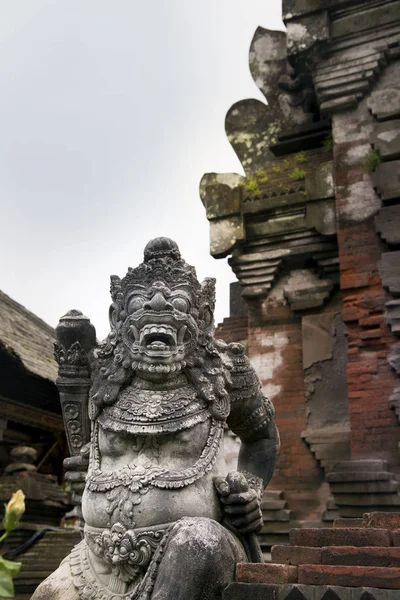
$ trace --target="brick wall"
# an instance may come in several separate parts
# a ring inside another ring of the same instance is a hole
[[[364,101],[354,113],[335,116],[333,123],[334,141],[334,163],[340,270],[340,285],[344,294],[343,319],[348,328],[348,358],[347,373],[351,435],[351,458],[380,458],[387,459],[392,470],[399,466],[399,431],[395,413],[389,408],[388,400],[398,382],[387,361],[389,349],[396,341],[389,331],[384,318],[385,302],[391,299],[383,287],[379,274],[379,263],[382,254],[387,248],[376,233],[373,217],[380,205],[380,200],[376,194],[366,164],[366,157],[371,150],[368,134],[371,128],[372,117],[367,110]]]

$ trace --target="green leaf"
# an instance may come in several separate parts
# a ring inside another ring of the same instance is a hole
[[[17,562],[4,559],[1,555],[0,558],[0,565],[3,565],[9,572],[12,577],[15,577],[19,572],[22,565],[22,563],[21,562]]]
[[[14,598],[14,587],[12,578],[9,569],[4,565],[4,559],[0,563],[0,600],[5,600],[9,598]],[[6,563],[11,561],[5,561]]]

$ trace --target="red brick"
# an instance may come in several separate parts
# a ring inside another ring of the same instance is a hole
[[[293,529],[290,533],[290,544],[294,546],[308,546],[315,547],[338,546],[391,546],[391,537],[389,531],[380,529],[354,528],[324,529],[326,528],[314,529],[303,528],[305,529]]]
[[[392,531],[392,542],[393,546],[400,546],[400,529],[397,529]]]
[[[272,584],[297,583],[297,567],[280,564],[262,563],[238,563],[236,567],[236,581],[244,583],[265,583]]]
[[[273,546],[271,551],[273,563],[277,563],[290,565],[309,564],[321,564],[321,548],[298,547],[300,546],[277,545],[279,546]]]
[[[373,512],[371,513],[365,513],[363,516],[363,526],[366,527],[378,528],[394,530],[400,528],[400,512]]]
[[[309,585],[334,585],[352,587],[370,587],[386,589],[400,589],[400,568],[379,567],[351,566],[302,565],[298,567],[298,575],[299,583]]]
[[[355,528],[353,527],[359,528],[363,527],[363,519],[359,518],[338,518],[334,520],[333,527],[336,528]]]
[[[346,547],[338,547],[322,548],[321,555],[321,563],[325,565],[348,565],[390,567],[400,567],[400,548],[374,547],[357,547],[350,546]]]

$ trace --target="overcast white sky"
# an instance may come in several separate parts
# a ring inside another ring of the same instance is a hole
[[[197,189],[204,171],[243,172],[224,132],[225,113],[234,102],[249,97],[263,98],[252,80],[248,66],[248,48],[257,25],[282,30],[280,0],[2,0],[0,4],[0,193],[1,212],[0,259],[0,288],[54,327],[67,309],[78,308],[91,318],[101,339],[108,333],[109,274],[125,275],[128,266],[136,266],[142,259],[143,246],[151,238],[163,234],[176,240],[186,261],[196,266],[199,278],[214,276],[218,280],[216,321],[228,315],[228,284],[235,279],[225,260],[216,261],[209,256],[208,222]]]

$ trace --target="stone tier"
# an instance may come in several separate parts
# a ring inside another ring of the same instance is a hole
[[[289,544],[289,532],[293,525],[293,514],[288,508],[287,502],[285,501],[283,492],[276,490],[265,490],[261,506],[263,515],[264,525],[258,536],[265,560],[271,560],[271,547],[277,544]]]
[[[373,511],[400,511],[400,503],[399,485],[394,474],[390,472],[386,460],[353,460],[338,463],[326,476],[333,496],[334,502],[341,517],[361,517],[366,510]]]
[[[284,492],[276,490],[265,490],[261,505],[264,523],[263,527],[258,536],[265,561],[271,561],[271,548],[277,544],[282,545],[289,544],[289,537],[290,531],[294,528],[318,528],[323,527],[323,523],[319,521],[300,520],[296,519],[292,511],[288,509],[288,504],[284,498]]]
[[[400,513],[377,513],[364,513],[364,519],[349,520],[346,528],[346,519],[340,519],[334,529],[295,529],[290,532],[290,544],[286,546],[275,546],[272,550],[272,563],[268,564],[240,563],[237,567],[236,576],[237,582],[228,587],[224,596],[225,600],[257,599],[270,600],[388,600],[400,598]]]

